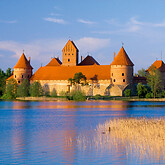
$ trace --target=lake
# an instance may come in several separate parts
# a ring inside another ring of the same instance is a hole
[[[42,102],[0,101],[0,164],[76,164],[165,164],[163,157],[159,156],[159,158],[152,157],[143,157],[135,150],[131,151],[129,143],[125,144],[118,141],[112,142],[105,140],[104,134],[98,136],[97,128],[99,124],[103,124],[108,120],[115,118],[126,117],[165,117],[165,102],[137,102],[115,101],[104,101],[70,102]]]

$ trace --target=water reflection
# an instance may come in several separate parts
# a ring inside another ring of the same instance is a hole
[[[149,115],[152,116],[156,115],[160,116],[164,115],[164,112],[160,110],[151,109],[153,104],[142,103],[139,107],[139,102],[105,101],[101,101],[93,102],[95,101],[81,102],[24,102],[16,101],[14,102],[0,102],[0,146],[6,150],[0,149],[0,158],[4,164],[9,164],[13,163],[22,164],[36,164],[34,163],[51,164],[63,163],[70,164],[82,164],[84,159],[84,164],[95,164],[103,162],[107,163],[110,162],[116,162],[120,164],[124,164],[130,161],[130,151],[134,152],[134,149],[129,148],[129,142],[125,143],[119,139],[116,139],[110,136],[104,134],[98,135],[96,131],[94,131],[96,127],[99,123],[103,123],[107,120],[118,117],[129,117],[130,115],[139,116]],[[155,107],[161,108],[165,106],[163,103],[154,103]]]

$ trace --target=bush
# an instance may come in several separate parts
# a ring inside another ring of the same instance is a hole
[[[164,99],[165,96],[165,90],[162,90],[161,94]]]
[[[53,97],[57,97],[57,93],[55,89],[53,88],[52,92],[51,93],[52,98]]]
[[[148,98],[152,98],[153,96],[154,95],[150,92],[148,93],[147,93],[145,97]]]
[[[138,83],[137,88],[138,97],[140,98],[144,98],[145,97],[148,92],[149,94],[149,90],[148,86],[143,85],[140,83]]]
[[[131,89],[126,89],[124,92],[125,97],[130,97],[132,93]]]
[[[62,90],[59,94],[59,96],[65,96],[66,98],[67,94],[66,92]]]
[[[85,96],[84,92],[77,90],[75,90],[71,92],[67,97],[69,100],[80,101],[85,101],[86,100],[86,96]]]
[[[99,94],[98,94],[94,96],[95,100],[103,99],[101,98],[103,97]]]

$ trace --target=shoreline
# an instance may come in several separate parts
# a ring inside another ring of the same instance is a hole
[[[104,99],[95,99],[93,98],[85,100],[86,101],[133,101],[131,102],[136,101],[141,101],[156,102],[165,102],[165,98],[133,98],[117,97],[113,97],[115,98],[106,99],[102,98]],[[67,98],[53,97],[55,98],[47,97],[17,97],[16,100],[25,101],[74,101],[72,100],[68,100]]]

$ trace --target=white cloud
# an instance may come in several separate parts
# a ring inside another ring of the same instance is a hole
[[[31,57],[32,64],[37,62],[38,64],[43,63],[43,65],[46,65],[48,61],[49,61],[51,57],[55,57],[59,56],[61,61],[62,61],[62,50],[65,45],[68,42],[64,39],[58,39],[50,40],[52,39],[49,39],[45,40],[38,40],[27,43],[23,43],[12,41],[0,41],[0,50],[12,52],[9,54],[12,54],[11,57],[8,56],[8,61],[12,60],[10,58],[16,58],[16,62],[20,57],[24,49],[25,55],[28,57],[26,58]],[[76,46],[77,46],[81,53],[85,54],[88,52],[92,53],[92,54],[101,49],[107,47],[110,43],[110,39],[104,39],[88,37],[84,37],[74,41]],[[93,56],[96,57],[96,55]],[[36,67],[34,66],[33,66],[34,68]]]
[[[67,24],[67,23],[64,19],[52,18],[48,17],[43,19],[46,21],[47,21],[60,24]]]
[[[79,19],[77,21],[81,23],[91,25],[96,24],[96,22],[91,21],[87,20]]]
[[[4,23],[11,24],[17,23],[17,21],[15,20],[8,21],[6,20],[0,20],[0,23]]]
[[[85,37],[83,38],[82,38],[76,41],[76,42],[78,46],[78,47],[82,53],[86,53],[88,52],[92,53],[90,52],[95,52],[103,48],[107,47],[110,43],[110,39],[105,39],[95,38],[89,37]]]

